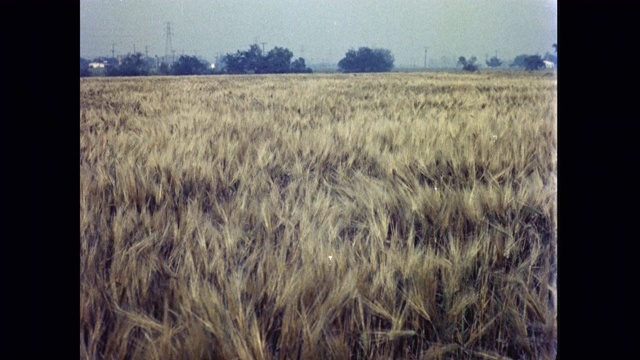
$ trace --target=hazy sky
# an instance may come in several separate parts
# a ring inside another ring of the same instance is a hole
[[[275,46],[286,47],[294,53],[294,57],[304,57],[308,64],[326,61],[337,63],[349,49],[363,46],[387,48],[394,54],[396,66],[424,64],[425,46],[430,61],[440,62],[443,56],[454,58],[475,55],[483,63],[486,55],[509,59],[523,53],[543,55],[547,52],[553,52],[552,44],[557,42],[557,0],[296,0],[80,0],[80,56],[88,58],[110,55],[115,42],[115,55],[130,53],[134,50],[144,53],[146,45],[149,56],[164,56],[166,41],[166,23],[171,21],[171,43],[177,54],[197,55],[212,62],[216,55],[245,50],[254,42],[263,43],[267,51]]]

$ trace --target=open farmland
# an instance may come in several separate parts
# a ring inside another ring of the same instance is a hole
[[[80,352],[83,359],[537,359],[556,358],[555,270],[556,266],[556,76],[551,74],[413,74],[237,76],[141,78],[82,78],[80,82]]]

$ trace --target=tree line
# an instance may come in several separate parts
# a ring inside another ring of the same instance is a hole
[[[311,69],[306,66],[304,58],[300,57],[292,61],[293,53],[285,48],[277,47],[264,54],[257,44],[252,44],[248,50],[225,55],[218,59],[217,63],[212,66],[207,61],[195,56],[182,55],[174,63],[161,62],[156,59],[144,57],[142,53],[127,54],[119,60],[114,58],[98,58],[93,61],[104,64],[104,76],[136,76],[159,75],[195,75],[218,74],[270,74],[293,73],[312,73]],[[80,76],[89,76],[91,73],[88,60],[81,58],[80,63]]]
[[[105,65],[104,75],[109,76],[182,75],[225,74],[273,74],[296,73],[312,73],[312,69],[307,66],[304,58],[300,57],[294,59],[294,55],[288,48],[276,47],[265,53],[257,44],[253,44],[246,50],[226,54],[219,59],[213,68],[206,61],[194,56],[182,55],[175,63],[169,64],[164,62],[154,67],[154,58],[146,58],[140,53],[128,54],[119,60],[114,58],[98,58],[93,60]],[[358,50],[350,49],[340,61],[338,66],[342,72],[385,72],[393,69],[394,57],[388,49],[373,49],[361,46]],[[81,57],[80,62],[80,76],[90,76],[89,61]]]
[[[557,66],[557,43],[552,44],[555,54],[550,54],[548,51],[544,56],[536,55],[522,54],[515,57],[509,66],[510,67],[514,67],[523,68],[528,71],[533,71],[545,68],[545,61],[553,62],[555,68]],[[457,64],[462,66],[462,70],[473,72],[478,70],[479,66],[477,63],[477,57],[473,56],[467,59],[465,56],[459,56]],[[502,66],[504,62],[495,56],[485,62],[488,67],[495,68]]]
[[[95,63],[100,64],[103,69],[97,74],[108,76],[138,76],[161,75],[192,75],[211,74],[211,69],[209,63],[195,56],[183,55],[178,58],[173,64],[168,64],[150,57],[145,57],[142,53],[126,54],[122,59],[101,57],[93,59],[91,62],[81,57],[80,62],[80,76],[91,76],[95,71],[90,71],[90,63]]]
[[[297,73],[312,73],[312,69],[307,66],[304,58],[300,57],[294,59],[294,55],[288,48],[276,47],[265,53],[257,44],[253,44],[246,50],[225,54],[212,66],[206,61],[195,56],[182,55],[173,63],[160,62],[156,59],[145,57],[140,53],[128,54],[120,60],[113,58],[99,58],[93,60],[104,64],[104,75],[109,76],[183,75],[226,74],[274,74]],[[361,47],[356,50],[351,48],[338,63],[338,71],[346,73],[388,72],[394,68],[394,57],[389,49]],[[548,53],[544,56],[523,54],[517,56],[509,66],[523,68],[530,71],[546,68],[544,61],[551,61],[557,67],[557,44],[553,44],[555,55]],[[465,71],[473,72],[479,69],[479,65],[475,56],[468,58],[460,56],[457,63]],[[80,57],[80,76],[90,76],[89,61]],[[488,67],[495,68],[502,66],[504,61],[495,56],[485,62]]]

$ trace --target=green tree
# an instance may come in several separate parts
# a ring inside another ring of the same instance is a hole
[[[513,61],[510,65],[510,67],[525,67],[525,62],[526,58],[530,55],[525,54],[521,54],[521,55],[516,56]]]
[[[89,65],[89,60],[80,57],[80,77],[85,77],[90,76]]]
[[[458,64],[462,65],[464,67],[462,69],[466,71],[473,72],[477,71],[479,66],[474,63],[478,60],[477,59],[474,55],[470,59],[466,59],[464,56],[460,56],[458,60]]]
[[[223,66],[224,68],[224,72],[230,74],[242,74],[246,73],[246,71],[243,59],[242,52],[239,51],[235,54],[226,54],[222,59]]]
[[[173,65],[171,70],[172,74],[177,75],[197,75],[206,74],[208,71],[207,64],[196,57],[192,56],[182,55]]]
[[[351,49],[346,53],[344,58],[339,61],[338,65],[342,72],[388,72],[394,67],[394,58],[391,52],[386,49],[373,49],[366,47],[360,47],[357,51],[352,49]]]
[[[271,50],[265,55],[257,44],[253,44],[247,51],[238,51],[234,54],[226,54],[222,59],[222,67],[224,72],[230,74],[256,74],[279,73],[302,72],[311,72],[311,70],[305,66],[304,59],[299,58],[292,63],[293,54],[290,50],[280,47],[276,47]]]
[[[305,63],[305,59],[301,57],[292,62],[290,67],[290,71],[293,73],[312,73],[312,72],[311,68],[307,67]]]
[[[526,57],[524,61],[525,65],[525,69],[528,71],[533,71],[541,69],[546,67],[545,66],[544,61],[540,55],[533,55]]]
[[[253,44],[247,51],[242,51],[238,50],[235,54],[228,54],[223,57],[223,61],[226,73],[233,74],[244,74],[248,73],[252,74],[259,73],[266,73],[266,63],[261,49],[257,44]]]
[[[161,62],[156,71],[157,71],[157,74],[162,75],[170,75],[171,73],[171,68],[168,63],[164,62]]]
[[[294,54],[289,50],[285,48],[276,47],[269,51],[264,60],[265,65],[258,68],[261,73],[290,73],[291,60]]]
[[[124,57],[121,64],[117,66],[112,66],[108,67],[106,73],[110,76],[145,76],[149,74],[149,66],[146,61],[144,61],[142,53],[136,53],[134,54],[129,54]]]
[[[487,66],[494,68],[501,66],[504,63],[495,56],[490,59],[491,60],[486,61]]]
[[[250,46],[249,50],[244,52],[242,56],[243,60],[243,64],[246,72],[251,73],[266,73],[265,69],[266,65],[264,57],[261,49],[256,43]]]

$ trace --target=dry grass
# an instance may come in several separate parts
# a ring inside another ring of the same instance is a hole
[[[82,359],[541,359],[556,357],[555,277],[556,259],[556,82],[555,76],[495,74],[415,74],[238,76],[116,79],[90,78],[80,79],[80,350]]]

